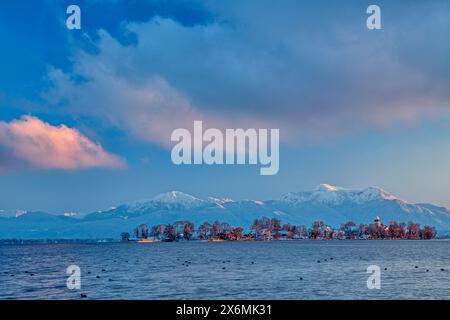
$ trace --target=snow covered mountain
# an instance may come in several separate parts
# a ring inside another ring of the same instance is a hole
[[[322,220],[336,228],[348,221],[359,223],[371,223],[375,216],[380,216],[387,224],[391,221],[405,222],[414,221],[424,225],[435,226],[440,233],[450,233],[450,211],[445,208],[427,204],[412,204],[400,199],[377,187],[372,187],[361,189],[347,189],[323,184],[311,191],[289,193],[276,200],[261,201],[257,200],[246,200],[238,201],[227,198],[214,198],[200,199],[186,193],[175,191],[164,193],[149,199],[122,205],[76,218],[68,216],[31,212],[22,212],[18,215],[0,215],[0,238],[117,238],[123,230],[130,232],[136,226],[142,223],[150,225],[188,220],[197,225],[206,221],[213,222],[217,220],[235,225],[249,227],[254,219],[262,216],[280,218],[282,222],[310,226],[314,221]]]
[[[283,196],[281,200],[285,202],[294,204],[306,202],[313,202],[331,205],[340,205],[344,203],[351,203],[362,204],[370,201],[387,200],[396,200],[398,199],[381,189],[376,187],[370,187],[365,189],[355,190],[348,189],[332,186],[328,184],[321,184],[316,189],[311,192],[307,192],[289,193]]]

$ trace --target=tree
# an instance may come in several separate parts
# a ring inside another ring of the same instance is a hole
[[[241,227],[237,227],[233,229],[233,236],[235,240],[239,240],[242,239],[243,228]]]
[[[212,226],[211,235],[214,238],[218,237],[221,231],[221,225],[219,221],[215,221]]]
[[[302,226],[295,226],[293,231],[294,233],[294,235],[298,236],[300,238],[304,238],[308,237],[308,230],[306,226],[300,225]]]
[[[425,239],[427,240],[435,238],[436,234],[436,231],[434,227],[426,226],[424,226],[423,230],[421,232],[421,239]]]
[[[335,232],[334,232],[333,228],[332,228],[328,226],[326,226],[323,231],[323,234],[324,238],[330,240],[334,238],[334,236]]]
[[[251,228],[251,230],[255,232],[255,236],[257,237],[260,233],[261,229],[262,231],[263,226],[260,220],[261,219],[255,219]]]
[[[155,238],[159,238],[164,235],[164,233],[165,225],[162,224],[151,227],[150,236],[151,236]]]
[[[420,237],[420,225],[412,222],[408,222],[407,233],[407,239],[411,239],[412,240],[421,238]]]
[[[404,223],[399,223],[398,228],[398,238],[400,239],[404,239],[406,236],[406,224]]]
[[[122,232],[121,235],[121,241],[123,242],[125,242],[129,241],[130,237],[130,234],[127,232]]]
[[[171,224],[167,224],[164,229],[164,234],[165,238],[169,240],[170,241],[175,241],[176,239],[176,230],[175,226]]]
[[[369,227],[369,234],[371,239],[382,239],[386,237],[384,225],[372,224],[370,224]]]
[[[185,237],[184,233],[186,224],[190,222],[184,221],[178,221],[174,223],[173,226],[175,229],[176,240],[177,239],[183,238]]]
[[[356,224],[352,221],[347,221],[343,226],[342,224],[341,229],[344,233],[346,238],[349,239],[353,239],[357,237],[359,232],[355,230]]]
[[[186,240],[190,240],[192,237],[194,230],[194,224],[191,222],[187,221],[184,226],[184,237]]]
[[[280,240],[281,236],[281,233],[278,231],[276,231],[274,235],[274,239],[276,240]]]
[[[197,232],[198,238],[204,240],[209,239],[210,235],[211,237],[212,229],[212,225],[207,222],[204,222],[204,223],[200,225]]]
[[[311,234],[311,238],[316,239],[321,237],[322,235],[322,229],[323,229],[325,225],[323,221],[314,221],[312,225]]]
[[[368,235],[369,231],[368,233],[369,227],[365,224],[360,224],[358,231],[358,236],[360,237],[364,237],[362,236]]]
[[[264,229],[263,233],[264,235],[265,240],[270,240],[271,238],[271,233],[270,229]]]
[[[149,232],[149,227],[145,224],[141,224],[139,227],[139,233],[141,237],[141,238],[146,239],[148,238]]]
[[[164,232],[165,232],[166,225],[162,224],[161,224],[157,226],[157,231],[156,236],[159,237],[164,236]]]
[[[269,223],[269,224],[268,228],[273,232],[277,232],[281,230],[282,229],[281,225],[281,221],[280,220],[276,218],[272,218]]]
[[[233,228],[230,224],[226,223],[221,223],[219,233],[225,237],[231,233]]]
[[[388,229],[389,237],[392,239],[398,239],[399,237],[399,224],[397,222],[393,221],[394,222],[391,222]]]
[[[281,229],[281,225],[279,220],[275,218],[271,219],[270,219],[266,217],[263,217],[259,219],[255,219],[251,229],[255,231],[255,233],[256,237],[261,234],[265,232],[266,229],[273,231],[276,229],[279,230]]]
[[[134,238],[137,239],[139,238],[140,234],[139,227],[135,227],[133,231]]]

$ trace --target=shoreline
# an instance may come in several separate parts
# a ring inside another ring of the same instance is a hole
[[[283,242],[321,242],[325,241],[334,242],[354,242],[356,241],[361,242],[384,241],[382,242],[391,241],[401,241],[403,242],[418,241],[422,242],[450,240],[450,237],[440,237],[442,238],[426,239],[300,239],[278,240],[236,240],[212,241],[196,239],[177,241],[158,241],[146,243],[138,243],[138,241],[126,241],[126,242],[116,239],[0,239],[0,245],[11,245],[34,244],[109,244],[113,243],[130,244],[138,244],[142,245],[160,243],[188,243],[192,242],[197,243],[240,243],[255,242],[260,243]]]

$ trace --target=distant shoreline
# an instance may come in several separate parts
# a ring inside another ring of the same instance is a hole
[[[0,245],[12,245],[35,244],[89,244],[120,243],[125,244],[138,243],[135,241],[131,241],[125,242],[118,239],[0,239]],[[343,241],[348,242],[352,242],[356,241],[361,242],[384,241],[421,241],[446,240],[450,240],[450,235],[443,236],[425,240],[417,239],[378,239],[374,240],[354,239],[301,239],[279,240],[245,240],[223,241],[224,242],[256,242],[260,243],[273,242],[307,242],[305,241],[314,242],[329,241],[338,242]],[[210,241],[205,240],[191,239],[193,240],[181,241],[174,241],[170,243],[204,242],[205,243]],[[161,243],[166,243],[163,241],[158,241]]]

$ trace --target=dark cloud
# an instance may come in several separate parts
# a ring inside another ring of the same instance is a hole
[[[80,52],[74,56],[74,73],[53,77],[54,86],[46,95],[49,101],[56,102],[62,99],[67,102],[69,112],[89,114],[103,117],[129,131],[139,128],[150,131],[148,140],[164,141],[170,128],[182,125],[197,117],[227,125],[242,123],[251,126],[268,125],[283,129],[293,139],[314,138],[375,128],[381,129],[403,122],[413,122],[420,116],[448,116],[450,109],[450,68],[449,57],[450,4],[445,1],[421,2],[412,1],[381,2],[383,30],[369,31],[365,26],[367,5],[360,1],[321,3],[290,1],[276,3],[265,1],[208,1],[209,9],[215,20],[204,24],[184,24],[169,18],[156,18],[146,22],[133,22],[123,26],[128,32],[136,35],[137,42],[133,45],[124,45],[106,32],[99,32],[98,53],[93,55]],[[74,75],[80,75],[89,80],[81,85],[72,80]],[[112,100],[105,96],[110,88],[115,88],[111,94]]]

